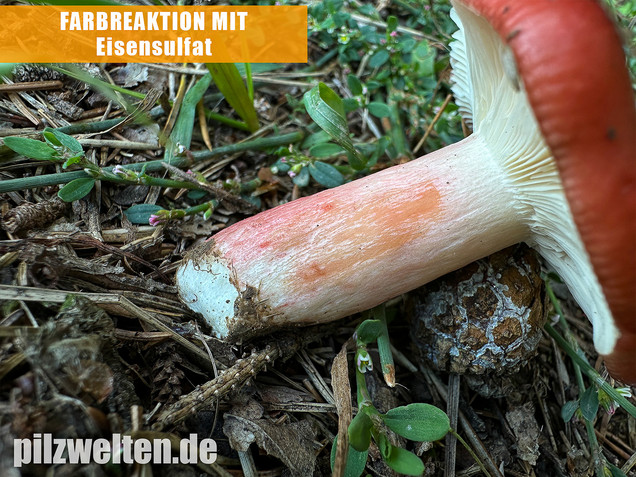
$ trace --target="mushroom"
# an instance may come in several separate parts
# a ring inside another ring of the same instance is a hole
[[[370,308],[472,262],[521,241],[536,249],[561,277],[593,325],[595,346],[614,376],[636,385],[636,110],[620,37],[598,1],[576,0],[517,2],[506,0],[455,0],[452,16],[459,28],[452,43],[453,91],[461,113],[474,132],[467,138],[418,159],[266,211],[228,227],[186,255],[176,276],[180,295],[186,304],[205,318],[219,338],[237,340],[284,326],[328,322]]]

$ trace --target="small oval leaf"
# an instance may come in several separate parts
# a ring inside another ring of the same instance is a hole
[[[344,477],[359,477],[363,472],[366,466],[368,451],[360,452],[356,451],[350,444],[348,447],[347,459],[345,468]],[[331,467],[333,471],[335,460],[338,436],[336,436],[332,445],[332,449],[330,459]]]
[[[372,68],[377,68],[385,64],[389,59],[390,55],[388,51],[384,49],[381,49],[371,56],[368,64]]]
[[[164,209],[158,205],[152,204],[136,204],[124,211],[124,213],[130,222],[134,224],[141,224],[148,225],[150,216],[157,213],[158,211]]]
[[[58,197],[66,202],[72,202],[81,199],[90,193],[95,184],[95,179],[91,178],[78,178],[68,183],[58,191]]]
[[[7,137],[3,139],[5,145],[17,153],[30,158],[40,160],[54,160],[56,151],[51,147],[43,142],[28,138],[20,137]]]
[[[382,323],[378,320],[365,320],[356,328],[356,336],[358,340],[366,344],[372,343],[377,340],[378,336],[382,333],[383,328]]]
[[[78,154],[83,153],[83,148],[77,139],[71,136],[61,132],[54,129],[48,129],[44,131],[51,134],[61,145],[65,147],[74,155]]]
[[[343,101],[344,108],[346,113],[350,112],[355,111],[360,108],[361,105],[357,98],[345,98]]]
[[[407,450],[398,447],[392,446],[390,453],[385,459],[386,463],[397,473],[412,476],[419,476],[423,474],[425,468],[421,459],[411,452]]]
[[[387,19],[387,30],[389,33],[395,31],[398,27],[398,20],[396,16],[392,15],[390,15]]]
[[[565,422],[569,422],[572,418],[579,407],[579,403],[576,399],[572,401],[569,401],[564,404],[561,410],[561,417]]]
[[[353,96],[357,96],[362,94],[363,90],[363,87],[361,82],[358,77],[350,73],[347,77],[347,83],[350,90]]]
[[[413,441],[435,441],[444,437],[450,429],[450,422],[448,416],[440,409],[430,404],[418,403],[413,403],[408,405],[395,408],[388,411],[383,417],[385,424],[391,429],[399,435]]]
[[[311,164],[308,168],[311,175],[317,182],[324,186],[329,188],[336,187],[344,183],[344,179],[342,175],[334,166],[317,160],[314,164]]]
[[[388,105],[384,103],[380,102],[369,102],[368,107],[369,113],[376,117],[381,118],[390,116],[391,111]]]
[[[348,428],[349,443],[356,451],[361,452],[368,450],[371,439],[371,431],[373,424],[370,418],[363,412],[358,412],[351,422]]]
[[[611,477],[626,477],[626,474],[620,469],[610,463],[607,463],[607,466],[609,466]]]
[[[296,176],[294,176],[292,180],[294,184],[301,188],[306,187],[309,183],[310,175],[308,169],[304,166],[298,173]]]
[[[368,161],[367,159],[359,160],[359,158],[350,154],[348,154],[348,160],[349,164],[353,169],[357,171],[361,171],[367,167]]]
[[[597,389],[593,387],[588,387],[584,392],[580,399],[580,407],[582,414],[585,419],[589,421],[593,421],[596,417],[599,407],[599,402]]]

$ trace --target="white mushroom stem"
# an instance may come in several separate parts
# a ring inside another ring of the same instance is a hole
[[[511,205],[515,200],[508,181],[481,137],[473,136],[419,159],[318,194],[291,202],[248,219],[215,235],[203,255],[190,255],[177,277],[183,298],[188,305],[209,319],[218,336],[251,334],[251,328],[328,321],[370,308],[475,260],[523,240],[528,230]],[[248,289],[257,291],[259,320],[238,317],[239,294]]]
[[[474,134],[466,139],[414,161],[394,167],[337,188],[291,202],[249,218],[215,235],[205,246],[190,253],[177,275],[181,296],[192,309],[202,314],[220,338],[240,338],[283,325],[304,324],[328,321],[370,308],[482,257],[529,238],[531,231],[516,186],[481,136]]]

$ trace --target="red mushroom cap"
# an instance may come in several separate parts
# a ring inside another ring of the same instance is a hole
[[[461,3],[488,21],[513,52],[518,72],[545,140],[554,155],[573,217],[611,311],[620,335],[614,351],[605,357],[607,366],[613,375],[632,384],[636,382],[636,107],[621,41],[614,25],[598,2],[593,0],[535,0],[528,2],[505,0],[465,0]],[[565,24],[570,34],[561,34]]]

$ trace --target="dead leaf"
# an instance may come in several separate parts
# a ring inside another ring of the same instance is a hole
[[[514,433],[517,440],[517,454],[519,458],[527,462],[531,465],[536,465],[539,454],[539,441],[540,431],[539,426],[534,415],[534,406],[532,402],[528,402],[518,407],[517,407],[506,413],[506,418]]]
[[[226,414],[223,429],[233,449],[246,452],[252,443],[256,443],[258,447],[270,455],[279,459],[290,471],[293,476],[313,476],[316,458],[313,448],[313,442],[315,438],[315,431],[312,425],[307,421],[292,422],[281,425],[266,419],[249,420],[235,415]]]

